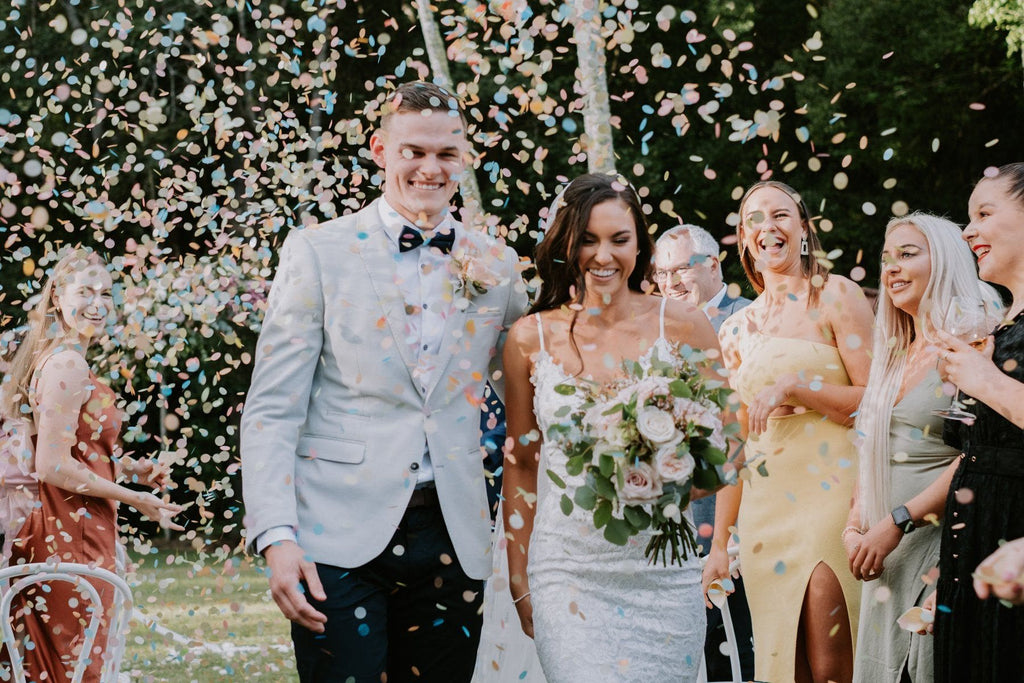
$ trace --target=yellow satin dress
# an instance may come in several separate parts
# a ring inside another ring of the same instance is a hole
[[[784,683],[794,680],[796,640],[802,604],[809,578],[819,563],[828,564],[842,585],[854,639],[858,628],[860,586],[850,573],[841,535],[846,523],[858,471],[853,431],[832,421],[816,411],[798,409],[796,414],[770,418],[765,433],[750,436],[745,448],[750,477],[745,479],[737,526],[740,540],[740,558],[753,625],[756,680]],[[739,319],[723,324],[723,334],[736,334],[741,363],[731,380],[745,404],[781,375],[796,373],[813,389],[816,383],[850,385],[850,380],[836,347],[808,340],[767,336],[736,323]]]

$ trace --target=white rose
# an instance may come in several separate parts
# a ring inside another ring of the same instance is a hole
[[[680,508],[674,503],[670,503],[661,511],[665,518],[675,521],[677,523],[682,523],[682,514]]]
[[[649,376],[637,383],[633,388],[636,394],[638,406],[644,405],[654,397],[671,397],[669,386],[672,380],[670,378],[661,376]]]
[[[676,446],[667,446],[662,448],[656,453],[655,460],[658,475],[665,481],[684,482],[691,477],[695,468],[695,460],[691,454],[687,453],[680,457],[676,455]]]
[[[676,419],[687,422],[697,421],[693,418],[704,408],[699,403],[687,398],[675,397],[673,403],[673,413]]]
[[[622,417],[620,409],[607,414],[611,406],[605,403],[597,403],[586,412],[583,421],[597,438],[606,442],[616,448],[623,448],[627,443],[622,425]]]
[[[676,428],[674,419],[672,415],[662,410],[650,407],[646,407],[640,410],[637,417],[637,428],[641,435],[648,439],[652,444],[661,445],[673,442],[677,443],[683,437]]]
[[[638,462],[633,465],[627,466],[624,473],[624,483],[619,492],[619,501],[625,505],[631,505],[655,503],[662,493],[662,484],[655,470],[648,463]]]

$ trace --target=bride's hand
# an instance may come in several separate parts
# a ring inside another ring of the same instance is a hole
[[[532,605],[530,593],[527,593],[513,601],[521,623],[524,633],[532,639],[534,638],[534,631]]]

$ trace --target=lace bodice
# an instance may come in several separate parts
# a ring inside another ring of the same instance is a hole
[[[540,348],[535,358],[531,375],[531,381],[535,388],[534,397],[534,409],[542,434],[546,434],[548,427],[559,420],[558,416],[579,407],[590,393],[602,387],[587,379],[568,374],[564,367],[549,354],[545,346],[543,325],[540,314],[535,314],[539,337]],[[654,355],[663,360],[678,356],[678,349],[665,338],[664,313],[667,299],[662,299],[659,316],[659,336],[645,353],[637,360],[645,370],[649,370]],[[569,384],[577,390],[573,393],[566,394],[555,391],[555,386]]]

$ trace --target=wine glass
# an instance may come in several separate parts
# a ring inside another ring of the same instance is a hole
[[[983,302],[975,298],[959,296],[953,296],[944,318],[943,326],[945,331],[979,350],[984,347],[988,335],[991,331],[993,324],[986,311]],[[958,420],[969,424],[973,422],[976,416],[966,411],[964,403],[959,400],[959,390],[954,386],[954,399],[948,409],[932,410],[932,414],[948,419]]]

